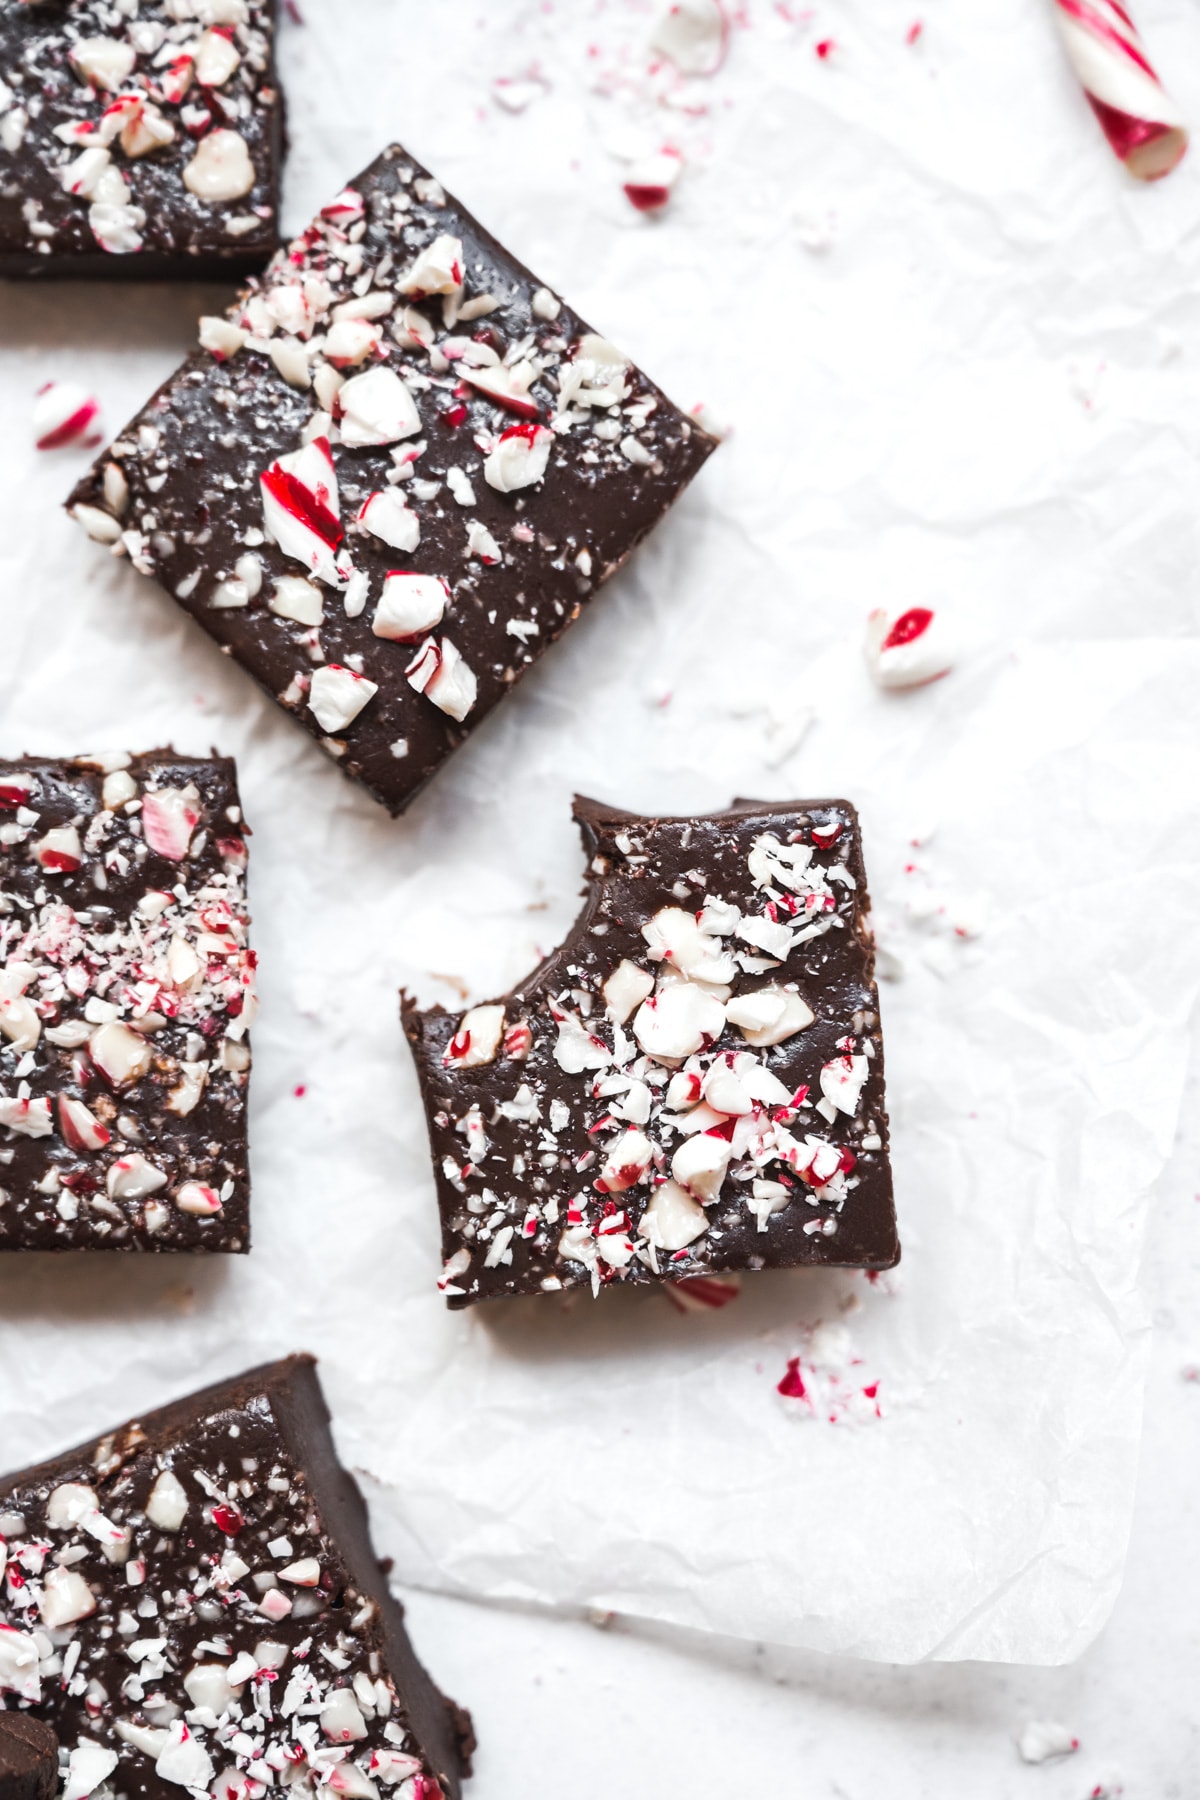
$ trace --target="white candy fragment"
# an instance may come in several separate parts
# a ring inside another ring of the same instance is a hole
[[[1079,1740],[1065,1727],[1055,1721],[1035,1720],[1025,1726],[1016,1742],[1019,1754],[1026,1763],[1038,1764],[1058,1756],[1064,1756],[1079,1750]]]
[[[339,391],[338,399],[341,411],[340,428],[342,442],[352,448],[391,444],[418,433],[421,428],[420,417],[409,389],[394,370],[380,366],[350,378]]]
[[[11,1043],[16,1051],[23,1053],[35,1049],[41,1034],[41,1021],[31,1000],[21,995],[10,999],[0,997],[0,1034]]]
[[[355,1698],[353,1690],[347,1686],[334,1689],[320,1715],[319,1721],[322,1730],[333,1742],[349,1742],[367,1737],[366,1722]]]
[[[638,1234],[657,1248],[671,1253],[682,1249],[706,1232],[709,1222],[703,1209],[676,1181],[668,1180],[657,1187],[638,1224]]]
[[[38,1646],[33,1637],[7,1624],[0,1624],[0,1694],[7,1693],[15,1694],[18,1698],[36,1704],[41,1698]]]
[[[148,1498],[145,1511],[148,1521],[159,1529],[168,1532],[175,1532],[180,1528],[188,1509],[188,1496],[172,1470],[166,1469],[159,1474]]]
[[[730,1023],[738,1027],[747,1043],[759,1049],[776,1045],[812,1025],[815,1015],[798,994],[786,989],[766,987],[738,995],[726,1003],[726,1017]]]
[[[121,148],[129,158],[136,159],[153,152],[173,142],[176,136],[175,128],[159,109],[149,102],[137,102],[120,134]]]
[[[18,1135],[33,1138],[38,1138],[50,1135],[53,1129],[51,1104],[48,1098],[11,1097],[0,1093],[0,1126]]]
[[[303,576],[283,576],[277,578],[267,602],[268,608],[272,613],[309,627],[320,626],[324,616],[324,602],[320,589]]]
[[[145,221],[145,212],[139,207],[105,198],[96,200],[89,209],[88,216],[89,227],[101,249],[110,254],[118,255],[133,254],[142,248],[143,240],[141,234]]]
[[[484,464],[484,475],[490,486],[500,492],[512,492],[534,485],[544,477],[555,438],[549,428],[539,424],[525,423],[511,428],[502,433]]]
[[[820,1071],[820,1085],[825,1101],[836,1111],[853,1116],[857,1110],[862,1088],[869,1072],[870,1064],[866,1055],[844,1055],[825,1064]]]
[[[718,986],[732,982],[739,971],[732,954],[724,950],[719,940],[704,931],[694,915],[678,907],[661,908],[642,929],[652,960],[667,962],[690,980]]]
[[[82,1576],[69,1567],[55,1566],[48,1571],[44,1578],[39,1610],[47,1628],[53,1630],[71,1624],[94,1613],[97,1603],[94,1593]]]
[[[450,1040],[443,1055],[443,1065],[464,1069],[482,1066],[494,1061],[503,1036],[505,1012],[503,1004],[489,1003],[468,1010],[462,1017],[458,1031]]]
[[[440,623],[450,599],[449,589],[440,578],[394,570],[385,577],[383,592],[372,622],[373,633],[379,637],[401,642],[414,640]]]
[[[112,545],[121,539],[121,526],[119,521],[106,511],[83,503],[78,503],[71,508],[72,515],[94,541]]]
[[[118,1763],[118,1756],[114,1750],[82,1737],[70,1752],[67,1777],[61,1800],[84,1800],[112,1774]]]
[[[656,212],[665,207],[683,168],[683,157],[677,150],[665,148],[659,152],[634,162],[627,171],[623,187],[626,197],[637,210],[643,212]]]
[[[671,1168],[675,1181],[703,1204],[709,1204],[718,1197],[731,1160],[732,1148],[728,1139],[708,1132],[698,1132],[685,1140],[674,1153]]]
[[[312,1557],[299,1560],[279,1570],[279,1578],[295,1585],[313,1587],[319,1585],[321,1570],[318,1558]]]
[[[81,386],[70,382],[48,382],[39,390],[33,407],[32,422],[36,447],[40,450],[51,450],[66,447],[92,447],[100,442],[98,401]]]
[[[437,639],[431,637],[426,639],[404,672],[410,684],[456,721],[463,721],[474,705],[477,697],[477,678],[452,641],[445,637]]]
[[[147,791],[143,796],[142,818],[145,841],[152,851],[173,861],[181,861],[186,855],[193,834],[201,816],[200,794],[194,784],[190,783],[181,788],[169,787]]]
[[[911,607],[898,614],[877,608],[868,617],[865,648],[869,668],[877,684],[884,689],[902,689],[923,685],[943,677],[950,671],[954,659],[948,631],[939,615],[926,607]]]
[[[711,75],[722,61],[725,37],[725,21],[719,0],[673,0],[660,13],[652,30],[650,47],[665,56],[685,75]]]
[[[166,1102],[166,1108],[178,1116],[188,1116],[198,1105],[207,1084],[209,1064],[207,1060],[185,1061],[179,1064],[180,1081],[170,1092]]]
[[[311,681],[308,704],[322,729],[329,733],[340,731],[350,724],[378,692],[378,686],[353,670],[337,664],[328,664],[316,670]]]
[[[103,1148],[111,1139],[111,1131],[99,1122],[84,1103],[66,1094],[60,1094],[58,1100],[59,1120],[64,1140],[70,1148],[80,1151],[93,1151]]]
[[[219,316],[205,315],[199,319],[199,344],[219,361],[224,361],[236,354],[244,345],[249,334],[230,320]]]
[[[623,1026],[632,1014],[653,991],[654,977],[627,959],[622,959],[604,983],[602,990],[608,1018],[616,1024]]]
[[[51,1529],[68,1529],[79,1524],[88,1514],[99,1512],[99,1499],[94,1489],[82,1483],[63,1483],[51,1491],[46,1504],[46,1520]]]
[[[374,1782],[353,1762],[345,1761],[335,1764],[328,1772],[323,1784],[340,1800],[380,1800],[379,1792]]]
[[[77,829],[72,826],[51,828],[33,847],[34,857],[47,873],[70,873],[78,869],[82,861],[82,848]]]
[[[461,240],[450,235],[440,235],[422,250],[397,285],[401,294],[417,299],[434,294],[452,294],[463,285],[463,253]]]
[[[107,1171],[106,1188],[110,1198],[141,1199],[166,1187],[167,1177],[139,1153],[133,1153],[114,1162]]]
[[[183,1719],[175,1719],[169,1728],[165,1742],[156,1760],[156,1772],[161,1780],[194,1790],[207,1788],[212,1780],[214,1772],[212,1761],[202,1742],[196,1737]]]
[[[152,1052],[146,1039],[118,1020],[112,1020],[97,1027],[88,1038],[88,1048],[93,1064],[113,1087],[120,1088],[128,1086],[143,1078],[151,1067]]]
[[[341,318],[333,324],[325,335],[324,356],[338,369],[358,366],[379,347],[380,333],[378,327],[368,319],[359,317]]]
[[[236,70],[242,60],[233,42],[232,34],[226,30],[211,28],[202,33],[194,55],[194,73],[196,79],[203,87],[221,87]]]
[[[114,811],[137,797],[137,783],[125,769],[117,769],[106,775],[102,788],[102,797],[105,810]]]
[[[132,45],[126,41],[104,37],[93,37],[79,40],[71,48],[70,59],[77,72],[92,86],[104,90],[115,91],[130,76],[136,61],[136,53]]]
[[[175,1203],[181,1211],[197,1217],[210,1217],[222,1211],[222,1202],[216,1190],[209,1186],[195,1182],[187,1182],[180,1187],[175,1197]]]
[[[633,1032],[643,1050],[655,1059],[670,1062],[680,1061],[717,1041],[726,1023],[723,1003],[700,986],[689,981],[675,981],[644,1002],[633,1019]]]
[[[641,1182],[653,1163],[654,1145],[640,1130],[631,1127],[607,1149],[596,1184],[600,1192],[621,1192]]]
[[[239,198],[251,190],[255,182],[255,170],[245,139],[235,130],[220,128],[211,131],[201,138],[194,155],[183,169],[183,180],[190,192],[206,203],[215,204]]]
[[[234,1689],[228,1678],[228,1667],[220,1663],[197,1664],[183,1676],[183,1686],[194,1707],[208,1709],[219,1716],[223,1713],[233,1697]]]
[[[578,1017],[571,1013],[564,1013],[557,1021],[557,1037],[554,1053],[556,1062],[566,1073],[577,1074],[589,1069],[604,1068],[613,1062],[613,1055],[600,1038],[588,1032]]]
[[[259,477],[264,526],[284,554],[303,564],[311,574],[330,585],[338,585],[347,571],[336,555],[342,536],[338,487],[329,441],[319,436],[298,450],[278,459]]]
[[[420,523],[417,514],[409,508],[402,493],[392,487],[371,494],[363,504],[358,514],[358,521],[374,536],[391,547],[407,553],[414,551],[420,543]]]

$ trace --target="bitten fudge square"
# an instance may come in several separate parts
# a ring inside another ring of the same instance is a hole
[[[362,1494],[338,1460],[312,1358],[295,1356],[205,1389],[50,1461],[0,1480],[0,1568],[8,1573],[0,1604],[0,1702],[18,1717],[51,1722],[68,1761],[69,1797],[177,1800],[182,1790],[214,1800],[259,1800],[273,1791],[313,1800],[457,1800],[474,1745],[469,1715],[442,1696],[418,1661],[372,1546]]]
[[[5,0],[0,5],[0,275],[219,279],[260,269],[276,248],[283,136],[281,100],[274,69],[275,0]]]
[[[246,836],[234,765],[230,759],[185,757],[167,751],[64,760],[0,760],[0,1250],[243,1251],[249,1247],[249,1189],[246,1132],[250,1026],[255,1012],[254,953],[247,945]]]
[[[565,628],[664,513],[715,447],[713,439],[509,253],[398,146],[393,146],[332,201],[227,314],[200,321],[201,345],[74,490],[70,509],[89,532],[159,582],[260,685],[393,813],[402,811],[441,764]]]
[[[716,1272],[812,1264],[884,1269],[899,1259],[889,1157],[883,1055],[858,814],[844,799],[769,804],[739,800],[726,812],[688,818],[641,817],[580,799],[574,808],[586,850],[588,883],[583,912],[562,946],[506,998],[455,1014],[402,999],[402,1020],[414,1053],[428,1116],[442,1227],[444,1267],[440,1285],[452,1308],[502,1296],[682,1280]]]

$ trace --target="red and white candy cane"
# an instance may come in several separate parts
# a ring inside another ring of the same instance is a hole
[[[1129,14],[1118,0],[1052,0],[1067,52],[1086,95],[1114,152],[1133,176],[1150,181],[1168,174],[1184,156],[1189,139],[1180,114],[1165,92],[1149,60]]]

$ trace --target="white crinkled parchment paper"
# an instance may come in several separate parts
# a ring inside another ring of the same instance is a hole
[[[404,1581],[495,1598],[614,1608],[712,1630],[877,1656],[1059,1660],[1075,1655],[1104,1621],[1120,1579],[1137,1451],[1145,1314],[1136,1279],[1149,1195],[1174,1131],[1194,989],[1200,878],[1193,626],[1198,378],[1188,344],[1200,259],[1194,219],[1200,161],[1143,194],[1111,162],[1037,7],[985,0],[906,44],[907,8],[828,6],[809,26],[753,5],[720,73],[664,111],[635,76],[644,8],[441,7],[311,0],[283,44],[294,142],[288,208],[296,223],[395,134],[685,404],[708,401],[735,433],[633,566],[400,823],[358,793],[152,587],[87,544],[54,509],[82,459],[33,455],[21,432],[34,389],[52,376],[95,387],[115,430],[175,363],[214,290],[28,289],[0,294],[4,433],[0,442],[0,748],[63,752],[117,741],[234,750],[241,765],[263,995],[253,1091],[254,1253],[226,1263],[85,1259],[0,1261],[0,1462],[12,1467],[252,1360],[302,1346],[319,1353],[344,1456],[364,1472],[378,1537]],[[905,1262],[895,1278],[763,1276],[720,1312],[680,1316],[657,1294],[448,1316],[435,1292],[438,1234],[422,1117],[395,1010],[401,980],[428,1000],[499,993],[567,929],[583,868],[568,809],[573,787],[640,810],[714,808],[734,795],[846,794],[859,804],[883,945],[903,975],[882,994]],[[948,602],[963,640],[957,672],[926,693],[882,697],[868,686],[859,645],[870,606]],[[663,220],[631,214],[607,145],[652,128],[684,144],[688,165]],[[1200,22],[1165,1],[1142,8],[1160,66],[1200,117]],[[495,76],[523,77],[537,95],[515,115],[491,98]],[[774,1391],[793,1358],[813,1404]],[[812,54],[826,24],[837,54]]]

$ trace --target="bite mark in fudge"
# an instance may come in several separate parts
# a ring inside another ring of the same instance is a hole
[[[453,1014],[402,998],[402,1020],[417,1063],[429,1123],[442,1226],[444,1268],[440,1286],[452,1308],[499,1296],[691,1279],[720,1272],[811,1264],[883,1269],[898,1262],[873,943],[857,813],[844,799],[769,804],[737,800],[727,812],[689,818],[640,817],[579,798],[574,806],[589,862],[584,911],[561,947],[505,999]]]
[[[79,1449],[0,1481],[0,1700],[52,1722],[70,1761],[65,1800],[83,1800],[96,1789],[132,1800],[169,1800],[183,1788],[212,1800],[259,1800],[276,1789],[306,1800],[457,1800],[474,1745],[469,1716],[441,1695],[417,1660],[371,1544],[365,1507],[353,1478],[339,1465],[312,1358],[299,1356],[254,1370],[147,1415]]]
[[[250,1050],[247,1035],[256,1006],[244,882],[248,849],[232,760],[181,757],[165,749],[136,756],[0,761],[0,1250],[243,1251],[249,1248],[249,1187],[246,1134]]]
[[[54,1732],[41,1721],[22,1713],[0,1712],[0,1800],[53,1800],[58,1790],[58,1744]]]
[[[145,0],[133,6],[95,0],[9,0],[0,9],[0,275],[216,279],[261,268],[276,246],[283,120],[274,67],[275,0]]]
[[[77,487],[68,505],[92,536],[155,577],[235,660],[393,813],[402,811],[441,764],[568,625],[665,512],[716,445],[622,354],[540,283],[399,147],[392,146],[325,209],[225,316],[201,320],[201,345]]]

